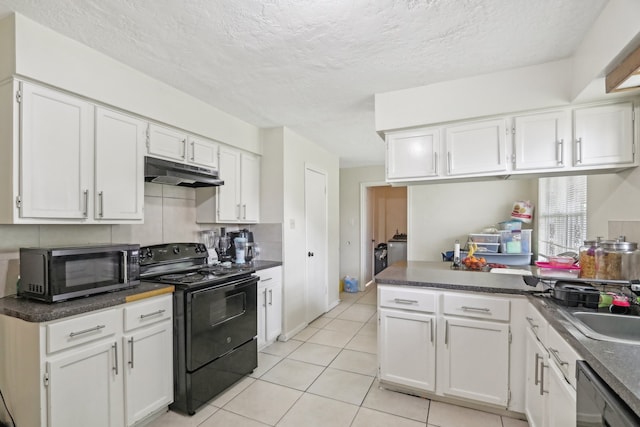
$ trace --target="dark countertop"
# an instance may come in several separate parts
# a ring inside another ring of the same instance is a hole
[[[87,297],[53,303],[46,303],[11,295],[0,298],[0,314],[18,318],[30,322],[46,322],[123,304],[127,302],[161,294],[173,292],[174,286],[170,285],[146,282],[142,282],[137,286],[130,289],[89,296]]]
[[[396,263],[374,276],[377,284],[410,286],[480,292],[520,294],[526,295],[529,300],[547,320],[552,327],[564,338],[611,388],[635,413],[640,415],[640,370],[638,366],[640,359],[640,345],[618,343],[592,339],[585,336],[560,313],[572,311],[571,309],[561,306],[548,297],[537,296],[542,288],[540,284],[536,287],[527,286],[520,275],[500,274],[455,270],[450,269],[450,263],[409,261]],[[524,271],[529,271],[529,267],[522,267]]]
[[[520,294],[542,290],[542,287],[532,287],[525,284],[522,275],[514,274],[501,274],[486,272],[480,272],[464,270],[452,270],[449,262],[404,261],[395,263],[375,276],[376,283],[381,284],[412,286],[481,292]],[[512,268],[529,272],[528,266]]]
[[[262,260],[255,260],[250,263],[255,269],[257,271],[264,269],[280,266],[282,266],[282,262],[278,261]]]

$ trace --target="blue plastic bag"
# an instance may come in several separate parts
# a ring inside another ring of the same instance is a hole
[[[344,277],[344,291],[346,292],[353,293],[358,292],[358,280],[348,275]]]

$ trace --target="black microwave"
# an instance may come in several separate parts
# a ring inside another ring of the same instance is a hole
[[[18,296],[49,302],[55,302],[88,295],[134,287],[140,283],[139,262],[139,245],[129,244],[114,244],[110,245],[48,248],[20,248],[20,282],[18,288]]]

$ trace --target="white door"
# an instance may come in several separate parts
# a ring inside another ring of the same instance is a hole
[[[240,195],[240,153],[236,150],[230,149],[226,147],[220,147],[219,152],[219,174],[221,179],[224,180],[224,185],[217,187],[217,222],[238,222],[239,214],[240,207],[239,203]]]
[[[307,256],[306,269],[306,320],[309,322],[326,312],[328,295],[327,282],[327,261],[328,257],[327,250],[328,241],[327,226],[327,210],[326,175],[322,172],[306,167],[305,172],[305,212],[306,234],[306,252]]]
[[[476,122],[447,128],[445,132],[446,150],[446,167],[447,175],[452,176],[469,174],[502,172],[507,170],[506,157],[506,123],[504,119],[497,119],[488,121]]]
[[[196,165],[211,168],[218,168],[218,144],[203,138],[189,136],[188,140],[189,152],[188,161]]]
[[[149,138],[148,153],[155,156],[180,161],[186,160],[187,152],[187,135],[175,129],[160,126],[153,124],[149,124]]]
[[[95,149],[96,165],[95,177],[94,214],[96,219],[118,220],[131,219],[143,219],[144,191],[144,151],[146,139],[146,123],[136,118],[112,111],[101,107],[96,107]]]
[[[241,153],[241,189],[240,193],[242,202],[241,207],[241,221],[249,223],[258,222],[259,218],[260,182],[260,161],[258,157],[252,155]]]
[[[380,309],[380,338],[384,345],[379,348],[380,379],[427,391],[435,391],[435,368],[436,364],[435,351],[435,316],[419,313],[413,313],[384,309]]]
[[[20,184],[21,206],[20,217],[27,218],[82,219],[89,216],[91,192],[93,184],[93,117],[91,104],[59,92],[25,83],[21,83],[22,99],[20,105],[21,128],[20,151]]]
[[[49,375],[49,384],[47,388],[48,412],[48,427],[64,426],[77,427],[83,426],[110,427],[121,426],[123,422],[122,405],[122,365],[117,361],[118,351],[114,341],[90,346],[79,351],[73,351],[69,356],[47,362],[47,371]]]
[[[157,325],[123,337],[123,370],[125,374],[125,386],[126,424],[129,426],[142,419],[156,410],[166,406],[173,401],[173,324],[169,320]]]
[[[480,401],[506,407],[508,402],[509,382],[508,368],[509,364],[509,325],[497,322],[452,318],[445,317],[442,359],[443,363],[444,379],[441,390],[446,394]]]
[[[545,402],[546,398],[541,379],[542,371],[542,364],[546,363],[546,350],[538,340],[530,328],[527,328],[526,337],[526,376],[525,399],[525,413],[530,427],[544,427]]]
[[[440,130],[436,128],[434,129],[424,129],[413,131],[401,132],[387,135],[386,139],[387,151],[387,177],[388,181],[417,179],[431,177],[435,177],[439,175],[439,160],[438,155],[440,148]]]
[[[633,102],[625,102],[616,104],[578,109],[574,110],[574,158],[575,166],[610,165],[629,163],[634,162],[633,117]]]
[[[570,118],[567,111],[555,111],[553,112],[516,117],[514,121],[515,131],[514,139],[515,155],[514,169],[519,170],[559,168],[564,168],[570,142],[568,132]]]

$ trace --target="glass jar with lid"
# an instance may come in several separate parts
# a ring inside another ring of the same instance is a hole
[[[638,257],[638,250],[637,243],[633,242],[618,241],[601,242],[601,246],[596,249],[596,278],[604,280],[629,280],[636,279],[635,275],[637,274],[635,264]]]
[[[598,237],[594,240],[585,240],[583,245],[579,249],[579,263],[581,268],[579,274],[580,278],[596,278],[596,250],[600,243],[601,239],[602,238]]]

